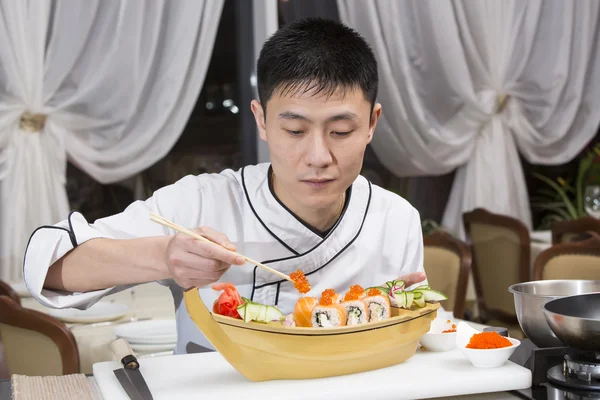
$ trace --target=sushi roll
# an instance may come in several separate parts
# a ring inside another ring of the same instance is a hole
[[[334,327],[346,325],[346,313],[344,308],[338,302],[339,297],[333,289],[327,289],[323,291],[318,303],[311,311],[311,327]]]
[[[341,304],[345,311],[347,325],[355,325],[364,323],[368,322],[368,312],[366,303],[359,299],[357,300],[353,300],[345,301]]]
[[[312,327],[311,317],[311,313],[313,309],[318,303],[318,299],[315,297],[301,297],[296,303],[294,307],[293,314],[294,321],[296,326],[301,327]]]
[[[341,294],[337,293],[336,293],[332,296],[332,300],[334,304],[341,304],[343,301],[343,296]]]
[[[345,309],[341,305],[336,303],[333,303],[329,305],[324,305],[320,304],[314,307],[311,313],[311,319],[312,327],[335,327],[342,326],[346,325],[346,314]]]
[[[346,315],[347,325],[354,325],[368,322],[368,315],[366,303],[360,299],[366,296],[363,288],[359,285],[353,285],[345,295],[341,304],[344,308]]]
[[[391,310],[389,297],[376,289],[369,289],[366,296],[362,300],[366,305],[368,317],[368,322],[373,322],[380,321],[391,317]]]

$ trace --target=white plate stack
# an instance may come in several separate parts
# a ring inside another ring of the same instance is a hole
[[[140,354],[147,353],[171,351],[176,347],[177,338],[176,323],[174,319],[167,319],[163,320],[157,319],[155,320],[132,322],[115,327],[114,332],[117,337],[127,340],[135,352]]]

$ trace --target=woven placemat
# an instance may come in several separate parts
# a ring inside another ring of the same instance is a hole
[[[83,374],[71,374],[73,375],[53,376],[46,376],[42,377],[38,376],[11,375],[12,400],[97,400],[98,396],[92,391],[87,377]]]

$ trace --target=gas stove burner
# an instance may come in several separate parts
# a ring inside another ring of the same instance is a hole
[[[595,357],[576,357],[566,353],[564,363],[564,369],[563,371],[567,376],[578,379],[585,382],[600,384],[600,360],[596,360]]]
[[[600,366],[600,352],[591,351],[578,349],[570,347],[567,347],[566,354],[571,358],[578,361],[583,362],[599,364]]]
[[[600,392],[600,363],[596,364],[593,363],[576,361],[567,355],[565,355],[565,359],[563,365],[556,365],[548,370],[547,375],[548,380],[553,383],[562,387],[587,391]]]

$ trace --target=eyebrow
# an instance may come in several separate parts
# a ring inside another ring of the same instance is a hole
[[[312,122],[310,119],[300,114],[295,113],[290,111],[284,111],[278,115],[278,119],[293,120],[300,120],[308,122]],[[358,120],[358,115],[354,113],[350,112],[345,112],[340,114],[329,117],[325,122],[332,122],[344,120]]]

